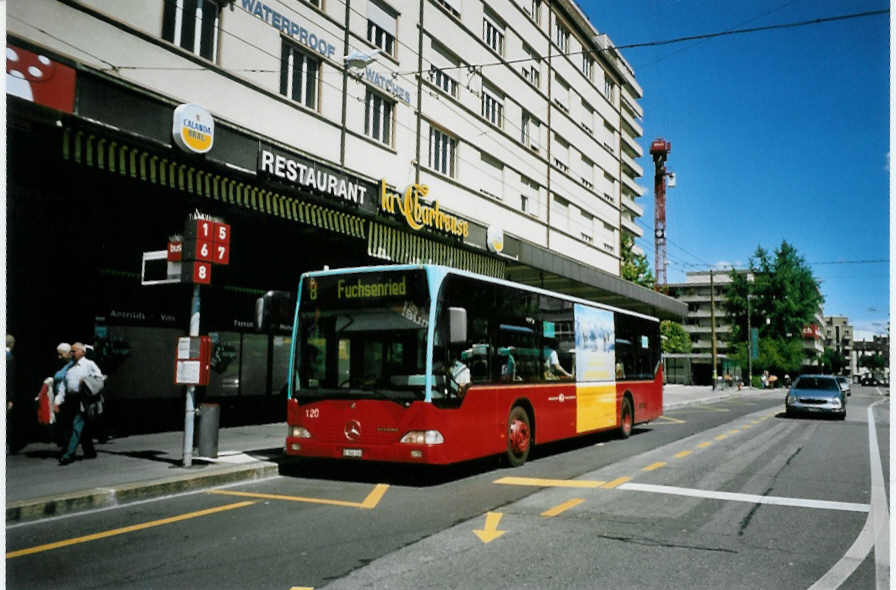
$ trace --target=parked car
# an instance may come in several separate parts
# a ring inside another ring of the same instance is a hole
[[[851,390],[849,378],[846,376],[838,376],[837,379],[841,389],[846,396],[851,396]]]
[[[880,385],[880,382],[874,377],[870,375],[866,375],[861,378],[861,385],[866,386],[875,386]]]
[[[789,390],[785,400],[785,408],[787,416],[793,416],[797,414],[830,414],[842,420],[846,417],[846,395],[842,390],[836,377],[828,375],[802,375],[794,382],[793,387]]]

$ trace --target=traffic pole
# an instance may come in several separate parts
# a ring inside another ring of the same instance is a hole
[[[194,442],[195,408],[195,385],[188,385],[186,391],[184,432],[183,449],[183,460],[182,462],[184,467],[191,467]],[[189,337],[199,337],[200,315],[200,284],[194,284],[191,305],[191,313],[189,323]]]

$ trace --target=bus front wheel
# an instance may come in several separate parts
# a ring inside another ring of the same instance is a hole
[[[622,399],[622,405],[620,415],[620,421],[619,434],[621,438],[626,439],[630,437],[631,435],[633,424],[633,410],[630,398],[626,397]]]
[[[509,463],[513,468],[522,465],[527,460],[532,444],[532,440],[529,414],[520,406],[514,406],[509,415],[508,420],[508,441],[506,454]]]

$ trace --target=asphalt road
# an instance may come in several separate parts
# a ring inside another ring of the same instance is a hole
[[[871,588],[890,571],[875,567],[873,515],[879,520],[887,510],[884,483],[889,477],[889,399],[856,385],[845,421],[783,418],[783,396],[738,399],[668,411],[661,420],[640,428],[627,441],[601,435],[536,449],[535,456],[522,468],[497,467],[493,459],[429,472],[385,465],[300,462],[278,478],[7,528],[7,584],[9,588],[396,588],[811,588]],[[873,475],[867,410],[871,405],[884,478]]]

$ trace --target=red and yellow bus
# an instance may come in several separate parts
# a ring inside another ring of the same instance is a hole
[[[634,424],[655,420],[662,412],[662,376],[658,319],[536,288],[445,267],[428,265],[393,265],[308,272],[301,277],[293,334],[289,385],[287,454],[299,456],[433,464],[447,464],[503,453],[513,466],[525,463],[533,445],[613,429],[628,438]]]

